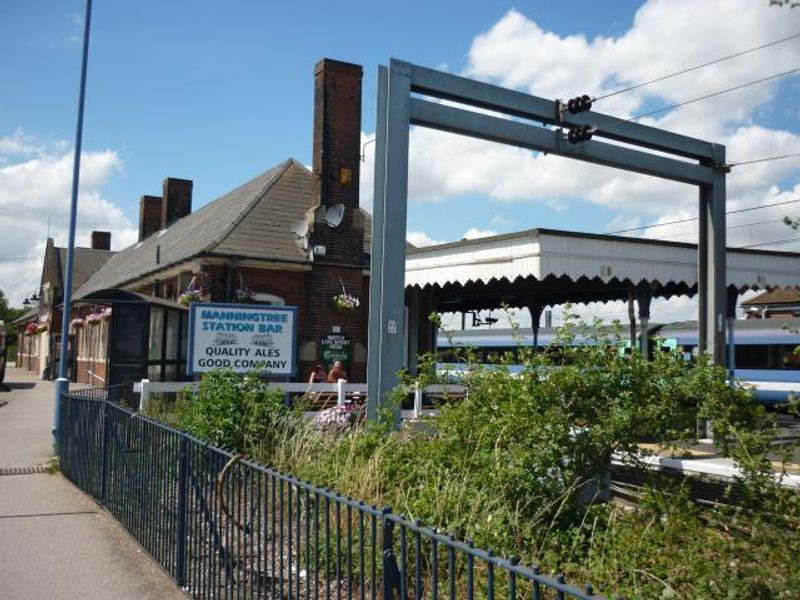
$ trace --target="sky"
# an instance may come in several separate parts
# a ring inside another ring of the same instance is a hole
[[[139,197],[158,193],[166,176],[193,179],[196,209],[289,157],[311,164],[314,64],[327,57],[364,65],[361,205],[371,210],[377,67],[393,57],[549,98],[604,94],[800,33],[800,9],[769,6],[769,0],[637,0],[549,2],[459,1],[353,2],[163,1],[114,2],[95,0],[93,9],[78,217],[78,245],[87,245],[91,230],[111,230],[114,250],[136,242]],[[408,239],[420,245],[541,227],[603,233],[696,217],[697,193],[693,187],[414,127],[411,132]],[[66,243],[85,2],[81,0],[33,0],[0,3],[0,258],[0,287],[16,305],[37,287],[47,232],[62,246]],[[643,118],[639,122],[725,144],[730,163],[800,152],[800,72]],[[800,236],[780,221],[800,213],[800,159],[795,157],[734,167],[728,179],[728,211],[765,207],[729,215],[728,245],[800,251]],[[594,109],[623,119],[800,67],[800,37],[596,102]],[[695,242],[695,222],[631,230],[627,235]],[[653,303],[653,320],[695,318],[697,303],[686,297]],[[626,307],[611,303],[580,307],[583,316],[623,317]]]

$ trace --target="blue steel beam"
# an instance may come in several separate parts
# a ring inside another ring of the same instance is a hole
[[[696,185],[700,188],[700,233],[698,258],[700,302],[699,321],[699,342],[716,364],[723,364],[725,331],[725,170],[725,147],[592,112],[569,116],[557,114],[557,103],[517,92],[416,66],[392,59],[389,69],[380,67],[377,114],[374,208],[370,298],[368,371],[369,415],[374,418],[377,410],[396,383],[395,374],[403,365],[405,245],[408,173],[409,126],[413,124],[553,153],[563,156]],[[511,120],[442,105],[411,97],[412,91],[546,123],[563,125],[589,123],[601,128],[600,135],[637,146],[698,160],[699,164],[601,142],[568,143],[560,132]]]
[[[705,243],[706,247],[699,257],[699,264],[705,257],[705,290],[706,300],[703,306],[705,313],[699,315],[699,327],[704,328],[706,335],[706,348],[699,349],[708,353],[716,365],[725,365],[727,284],[726,279],[726,218],[725,214],[726,188],[724,171],[719,170],[714,172],[714,178],[711,184],[700,187],[700,212],[706,216],[701,221],[701,226],[705,225],[705,233],[701,232],[701,244]],[[725,164],[725,146],[715,144],[714,164]]]
[[[370,306],[368,342],[379,340],[378,348],[372,347],[368,349],[368,387],[368,416],[375,418],[377,407],[386,402],[386,395],[397,385],[396,372],[403,366],[404,336],[405,240],[407,224],[408,161],[410,113],[410,72],[402,65],[391,64],[383,97],[380,91],[376,131],[375,204],[381,206],[380,212],[376,211],[374,218],[377,228],[373,232],[373,244],[378,244],[379,258],[372,257],[371,287]],[[399,407],[395,408],[395,422],[399,425]]]
[[[713,170],[709,167],[603,142],[591,141],[573,144],[566,140],[561,131],[519,122],[419,99],[414,97],[411,101],[411,124],[540,151],[602,165],[618,168],[680,182],[698,185],[712,183]]]
[[[617,117],[591,111],[573,115],[565,111],[559,116],[556,102],[520,92],[399,61],[392,60],[392,65],[402,65],[411,70],[412,92],[462,103],[522,118],[534,120],[550,125],[563,125],[567,126],[588,124],[598,127],[597,135],[664,152],[699,160],[713,158],[713,143],[624,120]]]
[[[382,333],[382,319],[379,300],[383,300],[383,277],[381,276],[383,267],[383,230],[386,226],[384,215],[387,107],[388,87],[388,68],[381,66],[378,71],[374,173],[373,218],[374,225],[371,246],[370,289],[369,296],[367,377],[368,391],[368,418],[376,419],[378,402],[372,400],[380,397],[380,364]]]

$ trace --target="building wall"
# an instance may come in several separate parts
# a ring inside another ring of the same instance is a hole
[[[40,334],[28,334],[20,333],[18,337],[18,351],[17,355],[16,366],[38,374],[41,373],[39,352]]]
[[[76,370],[75,381],[95,386],[102,386],[106,384],[107,378],[107,352],[108,332],[110,328],[110,320],[104,320],[93,324],[88,323],[81,327],[76,328],[75,333]]]

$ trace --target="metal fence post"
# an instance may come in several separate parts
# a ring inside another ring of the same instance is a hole
[[[109,426],[108,402],[104,401],[102,409],[102,422],[103,436],[101,450],[102,455],[100,460],[101,468],[101,482],[100,499],[102,504],[105,505],[107,501],[108,460]]]
[[[347,381],[343,379],[337,379],[337,405],[341,407],[345,405],[346,401],[346,395],[344,389],[344,385]]]
[[[187,508],[188,484],[188,444],[189,440],[187,436],[182,435],[180,438],[178,484],[178,520],[176,529],[177,533],[176,548],[176,567],[175,578],[178,585],[182,587],[186,585],[186,566],[187,562],[186,551],[187,526],[188,514]]]
[[[400,574],[396,559],[394,552],[394,543],[393,534],[394,522],[388,518],[392,511],[390,507],[385,507],[382,511],[382,561],[383,583],[383,600],[393,600],[396,598],[395,591],[398,598],[401,592],[400,583]]]

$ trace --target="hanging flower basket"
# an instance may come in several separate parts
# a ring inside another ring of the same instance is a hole
[[[356,309],[360,306],[360,301],[356,296],[343,292],[343,293],[334,295],[332,298],[332,305],[338,310],[344,312],[354,311]]]
[[[255,302],[254,296],[255,292],[251,289],[245,285],[235,290],[233,299],[235,303],[247,304],[251,304]]]
[[[109,307],[98,310],[95,310],[83,319],[84,324],[95,324],[110,318],[113,310]]]
[[[38,328],[38,324],[34,322],[31,322],[26,325],[25,329],[25,333],[29,335],[31,335],[37,333],[39,329]]]
[[[186,288],[178,297],[178,301],[185,306],[187,306],[191,303],[196,302],[201,302],[203,293],[202,288]]]

